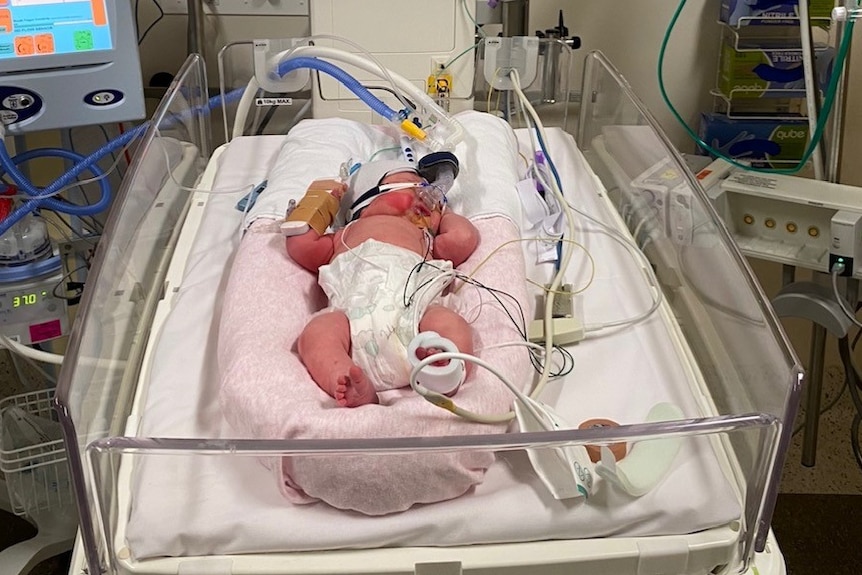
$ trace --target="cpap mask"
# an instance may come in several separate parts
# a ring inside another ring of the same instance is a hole
[[[417,189],[416,195],[428,209],[432,211],[439,209],[439,205],[434,203],[433,197],[422,191],[431,184],[424,182],[409,182],[386,184],[376,186],[363,194],[350,206],[349,217],[349,222],[358,219],[362,211],[376,198],[389,192],[413,189]],[[385,177],[392,174],[387,174]]]
[[[416,168],[407,168],[403,170],[394,170],[383,175],[380,180],[399,171],[413,171],[423,178],[423,182],[406,183],[378,184],[361,195],[350,205],[347,215],[347,222],[352,221],[358,218],[362,210],[366,207],[378,196],[388,192],[415,188],[417,196],[430,212],[442,211],[447,203],[446,196],[453,185],[458,173],[459,164],[457,158],[450,152],[435,152],[427,155],[420,159]]]

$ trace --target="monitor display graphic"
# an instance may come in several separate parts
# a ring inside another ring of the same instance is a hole
[[[7,59],[37,57],[41,55],[61,55],[112,49],[112,42],[106,0],[0,0],[0,62]]]

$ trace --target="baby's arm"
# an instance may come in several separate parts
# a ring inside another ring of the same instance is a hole
[[[334,234],[325,234],[325,230],[332,222],[338,209],[338,204],[346,190],[346,185],[342,182],[331,180],[315,180],[309,187],[293,214],[298,221],[304,221],[311,229],[300,235],[286,237],[286,250],[291,259],[306,269],[316,273],[320,266],[328,264],[332,259],[334,252]]]
[[[455,267],[460,265],[475,251],[479,241],[479,234],[477,228],[467,218],[448,211],[443,214],[437,234],[434,240],[433,257],[437,259],[451,260]]]
[[[334,234],[319,235],[315,230],[311,229],[300,235],[287,237],[285,242],[288,255],[299,265],[308,270],[316,273],[321,266],[329,263],[332,259],[334,252]]]

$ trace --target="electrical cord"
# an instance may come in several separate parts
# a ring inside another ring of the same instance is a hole
[[[121,182],[125,176],[125,170],[121,169],[119,165],[118,158],[116,152],[112,150],[110,153],[112,160],[117,164],[116,169]],[[104,136],[106,144],[112,140],[107,130],[104,125],[98,124],[98,128]]]
[[[519,102],[534,124],[534,130],[528,130],[532,141],[535,130],[535,137],[553,176],[552,180],[546,189],[550,189],[556,198],[565,216],[568,238],[572,240],[576,235],[575,220],[573,212],[569,207],[563,194],[560,176],[546,146],[547,139],[544,127],[535,109],[521,88],[520,79],[517,70],[513,69],[509,75]],[[558,267],[549,287],[549,291],[546,295],[544,314],[545,351],[545,357],[551,357],[553,348],[553,306],[556,292],[560,286],[574,251],[570,245],[563,244]],[[541,395],[550,378],[550,362],[545,362],[543,370],[538,381],[530,394],[531,398],[536,399]]]
[[[15,353],[24,357],[27,357],[36,361],[58,365],[62,364],[64,356],[31,348],[11,339],[4,335],[0,334],[0,344],[11,352]]]
[[[862,328],[862,323],[856,317],[854,312],[849,307],[844,298],[839,292],[837,280],[839,275],[844,269],[844,264],[835,264],[832,269],[831,280],[834,296],[841,309],[848,318],[858,327]]]
[[[68,279],[71,279],[71,276],[80,271],[85,269],[89,269],[89,264],[83,264],[66,273],[52,288],[52,295],[57,298],[65,300],[71,303],[74,302],[76,305],[80,300],[81,294],[83,290],[83,283],[79,281],[80,287],[76,295],[71,297],[58,293],[58,288],[62,287],[64,282]]]
[[[486,34],[482,28],[478,23],[473,15],[468,8],[466,0],[461,0],[461,4],[464,12],[468,18],[473,24],[476,31],[479,36],[484,39],[486,36]]]
[[[144,41],[148,35],[157,24],[165,17],[165,13],[161,6],[157,0],[151,0],[156,7],[159,12],[159,16],[146,28],[142,35],[138,36],[137,44],[140,46]],[[136,16],[138,12],[138,8],[139,0],[136,0],[135,6],[135,10]],[[137,16],[135,21],[137,22]]]
[[[852,369],[849,365],[846,359],[842,356],[841,358],[844,365],[844,375],[842,387],[833,399],[817,413],[819,417],[834,408],[842,398],[844,393],[851,385],[854,380],[852,373]],[[850,319],[855,321],[855,314],[845,307],[844,299],[838,291],[837,284],[837,275],[840,271],[834,271],[832,275],[832,280],[834,295],[842,310]],[[856,347],[862,334],[862,329],[858,330],[850,347],[850,351],[855,350]],[[798,426],[793,429],[792,436],[796,435],[804,429],[806,424],[804,419]],[[835,266],[840,270],[840,263]],[[858,384],[858,378],[854,381]],[[857,309],[862,305],[858,304]],[[848,358],[852,354],[848,354]],[[846,337],[841,339],[848,339]]]
[[[529,398],[524,394],[498,370],[488,363],[477,357],[469,354],[458,352],[440,352],[428,356],[417,363],[412,369],[409,376],[409,384],[415,392],[430,402],[465,419],[481,423],[492,424],[509,422],[516,416],[512,411],[499,414],[481,414],[459,407],[447,396],[428,390],[416,380],[423,368],[437,361],[457,359],[470,362],[489,371],[503,383],[516,397],[538,422],[544,422],[543,418],[535,412],[535,408]]]
[[[848,386],[850,393],[856,412],[852,421],[850,431],[851,447],[858,466],[862,470],[862,448],[860,448],[859,430],[862,423],[862,398],[859,391],[860,381],[860,376],[853,361],[847,336],[838,340],[839,355],[845,367],[845,372],[850,379]]]

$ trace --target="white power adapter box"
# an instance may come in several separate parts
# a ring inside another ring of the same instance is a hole
[[[831,219],[831,225],[829,265],[830,273],[836,265],[843,266],[840,276],[850,276],[856,273],[862,254],[862,212],[857,212],[846,210],[838,210]]]

